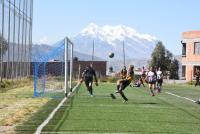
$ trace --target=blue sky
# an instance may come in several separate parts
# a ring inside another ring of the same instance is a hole
[[[196,30],[200,30],[200,0],[34,0],[33,37],[33,43],[46,42],[50,44],[56,42],[66,36],[72,37],[79,33],[82,29],[90,23],[93,22],[100,26],[108,24],[109,25],[116,25],[121,24],[129,26],[135,29],[141,33],[146,33],[155,36],[164,43],[164,44],[169,50],[175,54],[181,54],[181,33],[185,31]]]

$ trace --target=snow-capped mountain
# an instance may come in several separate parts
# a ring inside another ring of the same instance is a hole
[[[101,27],[93,23],[91,23],[83,29],[78,35],[73,38],[73,41],[75,45],[75,50],[82,53],[88,54],[92,54],[92,49],[93,41],[94,39],[95,52],[95,56],[103,58],[108,60],[108,53],[112,52],[116,53],[114,59],[118,60],[123,59],[123,40],[125,45],[126,59],[140,59],[142,58],[149,59],[157,41],[157,38],[148,34],[142,34],[138,32],[134,29],[133,28],[122,25],[112,26],[106,25]]]

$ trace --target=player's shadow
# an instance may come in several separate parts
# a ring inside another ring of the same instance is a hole
[[[132,104],[137,104],[150,105],[155,105],[159,103],[151,102],[132,102]]]

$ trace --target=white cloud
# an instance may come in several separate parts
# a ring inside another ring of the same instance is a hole
[[[39,44],[49,44],[49,40],[47,36],[43,36],[40,40],[39,38]]]

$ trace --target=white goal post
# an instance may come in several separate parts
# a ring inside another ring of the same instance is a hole
[[[47,46],[47,48],[44,48],[48,50],[43,50],[43,49],[38,53],[33,56],[33,66],[34,86],[34,96],[47,96],[54,97],[61,96],[59,97],[66,96],[72,90],[73,86],[75,83],[73,85],[73,63],[74,45],[72,41],[67,37],[64,38],[64,39],[55,44],[51,45],[50,50]]]
[[[68,37],[66,37],[65,40],[65,87],[64,85],[65,89],[65,93],[66,97],[69,91],[67,91],[69,88],[71,93],[72,89],[72,84],[73,68],[73,56],[74,46],[73,42],[70,41]],[[68,55],[69,46],[71,47],[70,50],[71,50],[70,57],[70,76],[69,74],[70,78],[69,83],[68,82],[68,68],[69,54]]]

